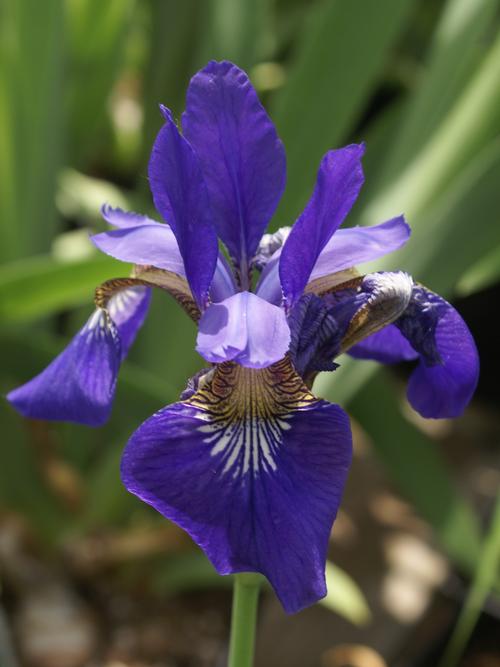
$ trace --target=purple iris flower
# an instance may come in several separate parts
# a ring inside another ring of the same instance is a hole
[[[198,325],[197,351],[211,365],[191,379],[179,402],[163,408],[141,425],[128,442],[122,459],[122,478],[126,488],[186,530],[202,548],[220,574],[254,570],[266,575],[288,613],[316,602],[326,593],[324,573],[329,535],[337,512],[351,458],[351,434],[347,414],[338,406],[319,399],[310,392],[317,372],[336,369],[335,359],[341,352],[390,363],[402,360],[418,360],[407,389],[409,401],[424,417],[455,417],[464,410],[477,384],[478,358],[475,344],[463,320],[452,306],[402,272],[359,274],[355,267],[400,248],[411,234],[402,215],[372,228],[339,228],[354,204],[363,182],[363,144],[330,151],[322,159],[312,198],[292,228],[264,234],[285,187],[285,153],[275,129],[245,73],[229,62],[211,62],[190,81],[181,134],[168,109],[161,108],[165,121],[155,141],[149,165],[149,179],[155,205],[164,222],[104,206],[102,215],[114,229],[92,237],[99,250],[135,266],[131,277],[109,281],[96,290],[96,311],[67,348],[39,375],[8,395],[13,405],[25,416],[100,425],[109,416],[119,367],[146,315],[152,286],[168,291]]]

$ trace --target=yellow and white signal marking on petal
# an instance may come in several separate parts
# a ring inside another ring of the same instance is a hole
[[[88,344],[98,339],[105,339],[109,332],[116,340],[118,336],[115,325],[113,323],[107,310],[99,306],[90,317],[82,329],[80,335],[85,337]]]
[[[107,306],[107,310],[110,316],[113,321],[121,321],[124,317],[128,317],[129,313],[133,312],[140,303],[144,297],[144,294],[147,288],[143,286],[133,287],[124,289],[117,292],[109,299]]]
[[[205,423],[198,428],[201,433],[206,434],[204,440],[211,449],[211,455],[222,460],[222,474],[231,473],[235,479],[250,472],[255,475],[277,470],[276,458],[283,439],[283,432],[291,428],[290,419],[295,411],[307,408],[317,402],[293,368],[288,357],[264,369],[245,368],[235,363],[227,362],[217,366],[211,380],[186,402],[200,409],[204,414]]]
[[[95,289],[95,302],[98,307],[108,308],[111,302],[116,300],[118,294],[124,294],[124,299],[129,299],[134,292],[133,288],[141,286],[148,287],[157,287],[167,292],[182,306],[185,311],[194,321],[198,321],[200,314],[199,310],[193,298],[186,279],[172,272],[152,267],[145,267],[136,265],[132,276],[127,278],[120,278],[108,280]],[[121,305],[125,307],[126,301],[122,301]],[[134,299],[138,293],[136,289]],[[120,307],[120,300],[116,307]]]

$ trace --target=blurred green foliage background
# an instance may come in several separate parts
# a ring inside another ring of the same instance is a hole
[[[404,211],[414,232],[408,247],[377,264],[377,268],[402,267],[447,297],[474,293],[496,282],[500,274],[500,62],[499,1],[491,0],[181,0],[0,0],[0,386],[3,393],[40,371],[89,315],[95,286],[107,278],[126,275],[128,268],[96,252],[88,241],[88,231],[105,229],[98,210],[103,201],[153,215],[146,168],[152,141],[161,124],[159,101],[181,114],[188,78],[210,58],[232,60],[248,71],[285,142],[288,159],[288,187],[272,226],[291,224],[311,193],[319,160],[327,149],[366,139],[366,186],[347,224],[375,224]],[[161,520],[120,487],[118,465],[121,451],[131,431],[154,411],[177,398],[186,381],[202,364],[193,351],[195,329],[177,306],[162,294],[155,296],[151,315],[122,371],[111,423],[98,431],[72,425],[26,423],[1,401],[0,504],[21,514],[51,550],[70,536],[105,527],[154,526]],[[319,377],[316,392],[345,406],[371,436],[388,473],[423,517],[432,524],[439,542],[458,567],[473,576],[487,535],[437,447],[403,415],[389,376],[372,364],[346,360],[335,374]],[[195,585],[209,575],[197,564],[175,577],[161,569],[165,586]],[[494,558],[485,592],[493,585],[498,560]]]

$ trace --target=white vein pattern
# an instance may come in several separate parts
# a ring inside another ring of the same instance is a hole
[[[210,454],[217,462],[221,475],[231,474],[235,479],[251,473],[255,476],[264,473],[269,474],[277,470],[277,462],[284,435],[292,426],[290,421],[294,412],[316,400],[304,385],[293,369],[287,358],[270,367],[258,370],[243,368],[231,363],[219,365],[211,382],[188,401],[202,409],[201,416],[204,422],[197,430],[205,436],[204,441],[210,448]]]
[[[109,300],[107,305],[107,309],[111,318],[115,323],[120,324],[124,319],[129,318],[134,311],[140,305],[147,287],[141,286],[134,286],[116,292]]]
[[[86,323],[82,331],[82,334],[86,335],[87,341],[89,342],[97,337],[104,338],[109,330],[113,329],[110,325],[109,315],[104,308],[97,308]]]
[[[113,321],[110,317],[109,312],[104,308],[98,307],[88,320],[82,329],[80,335],[83,336],[87,345],[91,345],[97,342],[104,342],[110,334],[116,345],[120,346],[121,344],[117,329]]]
[[[246,474],[251,470],[255,474],[277,470],[276,458],[282,441],[282,433],[291,427],[285,416],[264,418],[258,416],[241,420],[236,419],[228,423],[209,423],[200,427],[198,431],[209,434],[203,441],[212,447],[210,454],[214,457],[222,454],[223,467],[222,474],[232,472],[233,477]]]

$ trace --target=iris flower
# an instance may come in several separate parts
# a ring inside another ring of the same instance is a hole
[[[179,402],[163,408],[143,423],[130,438],[122,459],[122,478],[126,488],[187,531],[221,574],[252,571],[266,575],[287,612],[294,612],[316,601],[326,594],[324,571],[330,531],[339,506],[351,458],[351,434],[348,417],[341,407],[315,397],[310,388],[317,372],[335,370],[335,357],[346,351],[356,357],[390,363],[402,360],[417,360],[408,385],[408,400],[423,417],[456,417],[470,400],[478,378],[478,354],[466,324],[451,305],[403,272],[360,274],[355,267],[399,248],[408,240],[410,231],[402,215],[374,227],[339,228],[355,202],[363,182],[363,144],[330,151],[322,159],[312,197],[292,228],[264,234],[285,187],[285,155],[283,145],[246,74],[230,62],[211,62],[190,80],[181,134],[168,108],[160,107],[165,121],[154,143],[149,166],[149,180],[155,206],[164,223],[105,205],[102,215],[114,229],[93,236],[92,241],[102,252],[134,265],[133,276],[109,281],[96,290],[96,310],[66,349],[38,376],[10,393],[9,400],[26,417],[101,425],[110,415],[118,370],[147,314],[152,286],[168,291],[198,325],[197,350],[209,366],[191,379]]]

